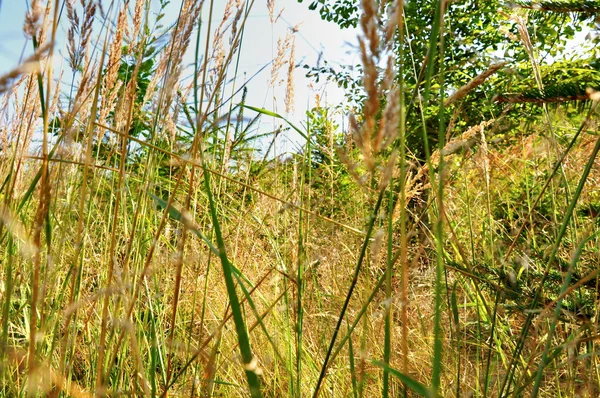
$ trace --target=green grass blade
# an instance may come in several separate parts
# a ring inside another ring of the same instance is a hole
[[[293,129],[305,139],[305,141],[309,139],[307,134],[301,130],[287,119],[279,114],[262,108],[254,107],[249,105],[243,104],[243,107],[254,111],[267,116],[276,118],[280,119],[284,121]]]

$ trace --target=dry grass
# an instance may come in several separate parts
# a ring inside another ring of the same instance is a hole
[[[533,126],[519,125],[520,136],[507,137],[503,146],[496,146],[492,134],[506,113],[463,129],[447,127],[449,143],[433,151],[429,164],[417,164],[403,148],[406,102],[392,48],[398,25],[403,23],[401,3],[394,2],[383,24],[381,6],[373,0],[362,0],[360,51],[365,102],[349,118],[349,132],[335,132],[331,124],[320,124],[327,143],[315,139],[289,159],[262,159],[248,114],[255,109],[225,105],[225,84],[233,75],[251,2],[229,0],[222,15],[210,15],[204,37],[197,31],[200,15],[213,9],[214,1],[184,0],[165,47],[150,51],[159,32],[146,1],[114,2],[101,8],[90,0],[66,0],[61,21],[53,2],[30,1],[23,32],[36,44],[27,60],[0,79],[0,240],[1,282],[0,396],[220,396],[261,395],[251,387],[257,378],[264,396],[333,396],[399,396],[408,389],[398,372],[429,387],[432,373],[441,372],[439,394],[467,396],[499,395],[520,332],[527,323],[527,308],[560,229],[560,220],[588,160],[593,157],[597,136],[584,134],[563,161],[564,183],[541,195],[551,165],[568,144],[544,136],[546,123],[552,122],[558,137],[569,137],[582,118],[568,118],[557,109]],[[577,215],[556,251],[561,270],[548,274],[556,288],[567,274],[577,279],[559,296],[543,297],[544,312],[534,321],[520,357],[514,385],[528,392],[547,338],[557,301],[585,296],[588,304],[579,314],[564,312],[551,341],[555,356],[544,375],[541,395],[592,396],[599,391],[595,350],[597,242],[600,170],[596,161],[583,188]],[[292,112],[296,62],[294,29],[277,43],[269,84],[278,84],[280,71],[287,66],[286,112]],[[501,63],[491,66],[445,100],[445,106],[455,105],[505,66]],[[518,32],[533,62],[538,62],[523,17]],[[575,271],[567,271],[578,244],[591,235]],[[52,71],[51,66],[63,49],[69,70]],[[445,268],[443,289],[436,288],[436,264],[441,258]],[[187,81],[186,56],[195,52],[196,63]],[[429,220],[440,220],[445,232],[441,242]],[[270,21],[277,24],[275,1],[267,1]],[[327,154],[329,163],[315,164],[314,150]],[[67,32],[65,43],[52,42],[59,28]],[[436,340],[443,346],[441,363],[434,361]],[[336,146],[337,133],[346,133],[345,145]],[[597,129],[597,120],[590,116],[586,129]],[[442,304],[435,308],[436,295],[444,295]]]

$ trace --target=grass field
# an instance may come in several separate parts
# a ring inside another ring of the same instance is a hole
[[[460,50],[444,47],[444,28],[455,23],[442,1],[430,12],[428,53],[418,54],[402,5],[361,1],[360,79],[356,81],[362,97],[338,108],[318,104],[298,121],[247,102],[243,77],[237,73],[242,40],[254,40],[244,27],[255,1],[228,1],[223,15],[213,14],[214,1],[182,0],[176,21],[165,21],[150,9],[164,9],[166,2],[143,1],[30,1],[23,28],[33,54],[0,80],[0,381],[0,396],[86,397],[91,396],[293,396],[297,397],[500,396],[594,397],[599,395],[598,298],[600,183],[597,86],[588,83],[586,92],[555,102],[503,96],[466,101],[508,67],[504,61],[485,66],[458,88],[443,80],[458,72],[437,55]],[[502,11],[515,30],[506,37],[525,53],[526,78],[543,94],[547,73],[528,32],[527,18]],[[296,58],[293,32],[278,45],[271,72],[285,77],[287,107],[291,109]],[[276,142],[287,130],[302,137],[296,152],[272,156]],[[271,132],[258,128],[258,120],[270,118],[283,127]],[[273,24],[280,5],[268,0]],[[194,65],[185,64],[184,55],[193,53]],[[335,123],[341,111],[347,129]],[[423,156],[414,148],[415,130]],[[414,65],[405,65],[402,57],[412,57]],[[55,38],[66,31],[64,43]]]

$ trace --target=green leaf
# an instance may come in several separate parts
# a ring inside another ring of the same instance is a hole
[[[309,139],[306,133],[301,130],[284,117],[272,111],[267,110],[262,108],[255,107],[243,104],[240,105],[243,106],[243,107],[254,111],[264,115],[277,118],[283,120],[292,128],[301,135],[304,139],[308,140]]]

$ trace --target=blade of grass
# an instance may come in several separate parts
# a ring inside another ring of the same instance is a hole
[[[284,121],[302,137],[306,140],[309,140],[308,135],[297,127],[287,119],[279,114],[265,109],[243,104],[243,107],[254,111],[260,114],[280,119]]]

